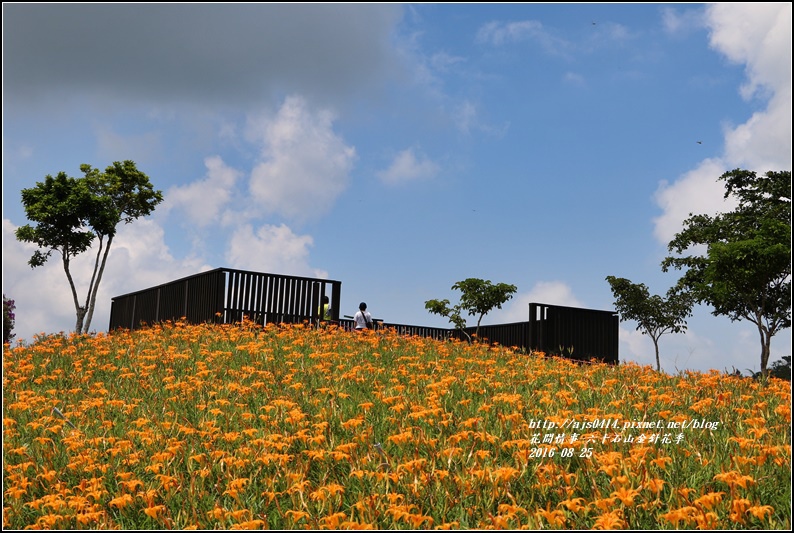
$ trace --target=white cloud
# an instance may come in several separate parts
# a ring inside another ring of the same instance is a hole
[[[566,72],[563,77],[563,80],[566,84],[576,86],[582,87],[586,85],[584,77],[580,74],[572,72]]]
[[[17,241],[14,235],[16,228],[9,220],[3,219],[3,294],[16,302],[16,318],[14,332],[18,341],[32,342],[35,334],[74,331],[76,319],[74,303],[59,254],[53,254],[45,265],[32,269],[26,264],[36,246]],[[140,219],[130,224],[120,226],[112,246],[99,288],[96,307],[91,324],[91,331],[106,331],[109,323],[112,297],[154,286],[211,268],[194,258],[177,261],[169,253],[163,242],[163,229],[149,219]],[[75,282],[79,304],[85,304],[95,253],[93,249],[73,259],[70,268]]]
[[[548,282],[538,282],[527,295],[529,299],[528,302],[534,302],[552,305],[575,307],[586,307],[575,296],[571,288],[563,282],[559,281],[550,281]]]
[[[441,72],[448,72],[453,67],[458,64],[466,62],[465,58],[458,56],[453,56],[445,52],[439,52],[434,54],[430,58],[430,63],[435,70]]]
[[[27,159],[33,156],[33,149],[31,146],[25,145],[21,145],[18,150],[18,154],[21,159]]]
[[[75,314],[73,301],[63,269],[60,256],[54,254],[44,266],[32,269],[27,263],[37,246],[17,241],[15,235],[16,227],[8,219],[3,219],[3,292],[5,296],[15,301],[15,326],[13,332],[16,336],[15,341],[32,341],[34,334],[73,330],[75,325]]]
[[[685,333],[662,335],[659,341],[660,359],[662,370],[670,374],[674,374],[681,370],[696,368],[705,372],[711,369],[730,372],[733,368],[739,370],[745,375],[760,370],[760,344],[756,326],[747,322],[731,322],[727,317],[716,317],[710,314],[706,306],[697,306],[694,315],[687,320],[687,329]],[[652,339],[636,330],[636,321],[621,322],[619,333],[619,352],[621,361],[631,361],[644,365],[656,366],[655,354]],[[779,360],[785,355],[790,355],[791,339],[790,330],[786,330],[773,338],[769,363]]]
[[[661,336],[659,340],[659,360],[662,371],[673,375],[682,369],[696,367],[705,369],[710,368],[725,370],[719,365],[725,365],[727,360],[724,356],[720,357],[715,356],[713,343],[707,338],[701,337],[689,329],[685,334],[666,334]],[[619,348],[620,360],[624,362],[630,361],[642,365],[648,365],[656,369],[656,355],[652,339],[647,335],[636,329],[636,322],[630,321],[621,324],[619,328]]]
[[[685,10],[675,9],[668,7],[662,8],[662,22],[664,30],[669,34],[676,35],[687,33],[703,27],[703,14],[702,10]]]
[[[458,130],[465,134],[476,132],[481,133],[493,138],[498,138],[502,137],[507,133],[510,123],[506,122],[501,125],[495,125],[488,123],[481,118],[476,105],[467,99],[455,105],[451,113],[451,118]]]
[[[108,262],[109,267],[113,264],[111,274],[119,280],[110,282],[110,286],[118,286],[118,291],[114,295],[143,289],[213,268],[203,262],[200,258],[192,257],[177,259],[173,257],[164,242],[165,233],[163,228],[151,219],[139,219],[128,225],[120,225]]]
[[[295,219],[313,218],[328,212],[336,199],[347,187],[350,180],[349,175],[356,157],[355,149],[346,145],[343,139],[333,132],[334,115],[328,110],[312,111],[305,100],[296,96],[287,98],[275,117],[259,117],[252,119],[249,128],[250,139],[262,145],[261,162],[255,166],[251,174],[250,190],[254,200],[258,201],[265,210]]]
[[[396,68],[392,42],[404,8],[397,4],[324,4],[260,3],[123,4],[65,3],[45,5],[3,4],[3,18],[13,21],[3,27],[3,46],[15,52],[3,56],[4,90],[17,105],[22,99],[40,106],[62,102],[64,93],[86,94],[91,96],[112,94],[127,99],[201,105],[206,108],[207,104],[238,105],[242,110],[267,95],[299,90],[318,98],[348,99],[363,88],[377,85]]]
[[[164,143],[160,132],[148,132],[137,135],[123,135],[116,132],[106,125],[95,125],[94,128],[97,141],[97,152],[100,160],[119,161],[125,160],[144,161],[162,158]]]
[[[504,22],[492,21],[482,26],[477,32],[476,37],[476,41],[480,43],[486,43],[499,46],[508,43],[518,42],[524,40],[541,36],[544,34],[543,27],[540,22],[529,20],[524,21],[512,22]]]
[[[761,174],[771,170],[791,170],[791,118],[792,114],[791,101],[791,89],[790,84],[786,93],[777,92],[765,110],[755,114],[745,123],[725,133],[725,158],[731,168],[738,167],[757,171]]]
[[[178,209],[184,211],[190,224],[202,228],[219,221],[222,210],[228,203],[233,189],[240,174],[237,170],[227,166],[219,156],[205,158],[204,162],[207,169],[206,177],[202,180],[191,183],[187,185],[174,187],[164,194],[164,210],[167,212],[173,209]]]
[[[557,56],[567,56],[572,48],[571,43],[553,34],[545,29],[541,23],[533,20],[523,20],[525,21],[506,22],[493,21],[485,24],[478,30],[474,40],[478,43],[499,46],[526,41],[536,42],[546,53]]]
[[[711,46],[734,62],[746,65],[747,82],[741,87],[741,94],[746,100],[758,95],[768,101],[766,108],[754,114],[746,123],[726,132],[726,158],[731,166],[740,166],[761,172],[791,168],[791,110],[792,14],[790,3],[770,3],[766,4],[711,4],[707,10]]]
[[[622,322],[619,328],[619,357],[622,363],[630,361],[640,365],[649,365],[656,369],[655,354],[652,341],[648,336],[635,329],[628,327],[634,323],[625,326]],[[660,352],[660,360],[663,358]]]
[[[725,185],[716,179],[727,170],[722,161],[717,159],[707,159],[701,163],[699,167],[688,172],[677,181],[671,184],[663,181],[655,195],[656,203],[662,208],[663,214],[654,219],[654,235],[660,243],[667,245],[682,228],[682,223],[692,214],[708,214],[712,215],[731,210],[736,203],[724,199]]]
[[[630,40],[635,37],[626,26],[616,23],[612,23],[608,23],[599,25],[600,29],[599,32],[603,34],[609,41],[616,42],[622,42]]]
[[[791,41],[792,7],[790,3],[760,3],[756,4],[738,3],[736,4],[712,4],[708,6],[706,20],[710,33],[710,45],[733,62],[746,65],[748,81],[742,88],[742,95],[748,98],[759,89],[763,87],[776,91],[791,84]]]
[[[746,99],[755,95],[765,99],[766,108],[755,113],[745,123],[725,130],[725,151],[721,157],[706,160],[671,184],[662,183],[654,196],[663,213],[655,221],[655,237],[665,245],[680,230],[689,213],[708,214],[733,209],[734,202],[723,202],[724,185],[716,179],[726,171],[738,167],[762,173],[771,170],[791,169],[791,4],[710,4],[706,11],[705,23],[710,30],[710,45],[733,61],[746,64],[747,81],[740,90]]]
[[[313,238],[308,235],[297,236],[287,225],[281,224],[280,226],[266,225],[260,227],[255,232],[249,224],[237,228],[231,237],[226,255],[226,259],[231,268],[250,270],[261,272],[321,278],[328,278],[327,272],[310,267],[308,263],[309,249],[313,244]]]
[[[475,105],[468,101],[466,101],[459,105],[453,117],[453,119],[459,130],[465,133],[469,133],[477,120],[477,111]]]
[[[377,173],[380,180],[384,183],[392,185],[422,179],[430,179],[436,176],[440,170],[440,166],[425,156],[420,154],[418,157],[415,153],[413,149],[406,149],[397,154],[392,163],[386,170]]]
[[[571,287],[561,281],[537,282],[529,292],[518,294],[505,304],[501,310],[494,310],[483,319],[483,323],[494,324],[527,321],[529,317],[529,303],[536,303],[573,307],[585,307],[574,295]]]

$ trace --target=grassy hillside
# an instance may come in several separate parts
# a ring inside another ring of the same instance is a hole
[[[400,337],[390,333],[357,333],[296,327],[194,326],[175,324],[130,333],[90,336],[50,336],[3,352],[3,528],[156,529],[169,528],[372,529],[557,528],[712,529],[791,528],[791,383],[773,379],[765,385],[751,379],[692,372],[673,377],[634,365],[584,365],[498,348]]]

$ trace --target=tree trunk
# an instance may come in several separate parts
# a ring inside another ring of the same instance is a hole
[[[774,333],[765,327],[764,319],[760,308],[754,310],[755,311],[753,315],[745,315],[746,318],[755,324],[758,330],[761,346],[761,368],[760,372],[763,379],[766,379],[768,375],[768,371],[767,367],[770,354],[770,350],[771,338]]]
[[[87,318],[84,327],[84,333],[88,333],[91,323],[96,303],[96,299],[99,286],[106,263],[106,262],[113,238],[112,234],[108,239],[108,242],[97,272],[96,265],[95,266],[96,278],[90,289],[89,297]],[[100,240],[100,250],[101,248],[101,238]]]
[[[770,350],[771,343],[771,339],[772,335],[762,327],[760,325],[759,328],[761,335],[761,342],[762,346],[761,357],[761,372],[764,379],[768,377],[768,363],[770,355],[771,349]]]
[[[654,345],[655,349],[655,353],[657,366],[657,372],[661,372],[660,361],[660,357],[658,343],[658,338],[653,338]]]
[[[69,257],[69,249],[65,249],[61,251],[62,255],[62,264],[69,283],[73,298],[73,302],[75,307],[76,317],[75,333],[81,333],[82,331],[83,322],[85,315],[85,308],[80,306],[76,289],[73,279],[71,275],[69,266],[70,262]]]
[[[76,321],[75,332],[78,333],[82,333],[84,320],[86,313],[86,309],[83,307],[78,307],[76,311],[76,317],[77,317]]]

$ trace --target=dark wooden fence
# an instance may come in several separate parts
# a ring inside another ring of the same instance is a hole
[[[427,337],[439,340],[445,340],[456,337],[459,333],[455,330],[447,328],[443,328],[390,323],[374,318],[375,330],[394,329],[399,335]],[[342,328],[348,331],[352,331],[356,328],[354,320],[348,319],[341,319],[338,323]]]
[[[339,319],[340,281],[261,273],[223,268],[219,268],[151,288],[112,298],[109,331],[120,328],[136,329],[144,325],[184,318],[191,323],[213,322],[218,323],[235,323],[246,319],[258,324],[283,323],[296,323],[318,320],[322,296],[329,296],[332,304],[332,320],[348,331],[354,328],[353,320]],[[595,359],[612,364],[618,363],[618,336],[619,316],[614,312],[532,303],[529,307],[529,320],[525,322],[480,326],[479,339],[505,346],[581,360]],[[464,335],[456,329],[386,323],[379,320],[375,329],[392,328],[402,335],[414,335],[442,340],[453,338],[463,339]],[[477,328],[468,327],[465,332],[473,336]]]
[[[619,316],[615,312],[531,303],[529,322],[529,341],[527,345],[530,349],[580,360],[595,358],[608,363],[618,363],[618,346]]]
[[[494,344],[531,351],[540,351],[550,355],[558,355],[571,359],[585,361],[593,359],[612,364],[618,363],[618,346],[619,316],[613,312],[535,303],[530,303],[530,321],[492,325],[482,325],[479,329],[479,338]],[[376,322],[376,329],[385,328],[394,328],[398,333],[406,335],[417,335],[442,340],[454,338],[464,341],[465,337],[458,329],[438,328]],[[346,329],[352,330],[354,325],[352,320],[343,320],[339,323]],[[465,329],[468,335],[473,337],[478,328],[472,326]]]
[[[214,322],[219,323],[229,323],[238,322],[245,318],[259,324],[300,322],[317,318],[323,295],[328,296],[335,304],[332,308],[332,319],[339,319],[336,307],[341,293],[341,282],[330,280],[261,273],[223,268],[219,268],[147,289],[112,298],[109,330],[121,328],[136,329],[144,325],[158,322],[180,320],[183,316],[190,323]]]

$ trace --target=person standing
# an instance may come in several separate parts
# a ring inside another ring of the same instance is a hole
[[[322,299],[322,303],[318,311],[320,321],[330,321],[332,318],[332,310],[330,304],[330,300],[328,296],[324,295]]]
[[[372,320],[371,314],[367,310],[367,305],[365,302],[361,302],[359,306],[359,310],[354,317],[355,329],[358,333],[366,329],[373,329],[374,326]]]

